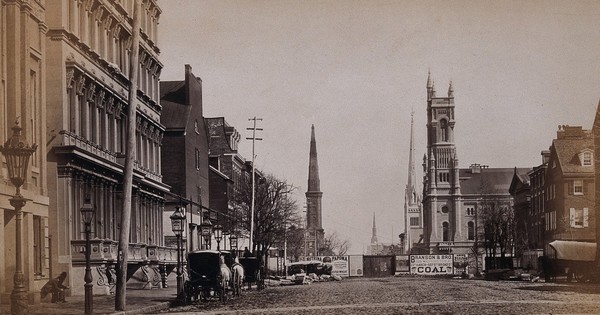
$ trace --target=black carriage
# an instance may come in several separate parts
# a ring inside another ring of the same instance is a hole
[[[255,283],[258,289],[260,290],[264,288],[264,282],[262,270],[260,261],[255,257],[240,257],[239,260],[240,263],[243,267],[245,271],[244,283],[247,283],[248,289],[250,289],[252,283]]]
[[[233,263],[233,258],[230,252],[226,251],[203,250],[188,252],[188,278],[184,284],[184,291],[187,301],[196,300],[200,297],[205,300],[212,296],[218,296],[221,301],[225,300],[231,284],[231,267]],[[222,255],[226,266],[229,271],[229,275],[224,275],[221,269],[220,260],[220,255]]]

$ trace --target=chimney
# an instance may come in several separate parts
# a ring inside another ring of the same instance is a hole
[[[548,163],[550,155],[550,150],[543,150],[542,152],[541,150],[542,160],[542,164],[544,164]]]

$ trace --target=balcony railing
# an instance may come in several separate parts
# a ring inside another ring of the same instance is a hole
[[[63,140],[62,144],[65,146],[74,146],[84,151],[89,152],[97,156],[105,159],[113,163],[117,163],[117,157],[116,153],[110,151],[105,149],[98,145],[78,135],[66,130],[63,130],[60,132],[63,136]]]
[[[128,263],[135,263],[164,264],[177,264],[177,249],[172,247],[167,247],[154,245],[150,245],[142,243],[130,243],[128,247]],[[94,264],[116,263],[118,250],[118,242],[113,240],[105,239],[92,239],[90,242],[91,248],[90,261]],[[86,240],[71,240],[72,263],[81,264],[85,263],[85,250]]]

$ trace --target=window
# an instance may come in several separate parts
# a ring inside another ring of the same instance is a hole
[[[582,195],[584,194],[583,189],[583,181],[581,180],[574,180],[573,183],[573,189],[574,195]]]
[[[475,232],[474,223],[475,222],[472,221],[468,222],[468,240],[474,240],[475,238]]]
[[[410,226],[419,226],[420,224],[420,222],[419,217],[411,217],[410,220]]]
[[[583,155],[583,166],[591,166],[592,164],[592,153],[590,152],[584,152]]]
[[[589,209],[587,208],[580,209],[570,208],[570,226],[575,228],[579,228],[588,227],[589,225]]]
[[[44,232],[44,227],[42,223],[42,216],[33,215],[33,241],[34,263],[34,275],[43,275],[43,259],[44,237],[45,233]]]
[[[449,226],[448,222],[443,222],[443,241],[449,241]]]
[[[443,214],[444,213],[448,213],[449,211],[448,207],[447,206],[443,206],[441,210]]]
[[[474,207],[472,206],[470,206],[466,208],[466,215],[469,216],[474,216],[475,214]]]
[[[198,127],[199,129],[198,125],[198,121],[196,120],[195,119],[194,127],[195,133],[198,134],[199,134],[199,130]]]
[[[448,128],[447,121],[444,119],[443,118],[440,122],[441,132],[441,141],[446,142],[448,141]]]
[[[200,168],[200,151],[197,149],[195,149],[195,165],[197,170],[201,169]]]

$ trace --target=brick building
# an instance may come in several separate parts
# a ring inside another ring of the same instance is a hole
[[[593,133],[589,130],[585,130],[580,126],[559,126],[556,139],[553,140],[550,150],[544,185],[545,191],[545,220],[544,243],[546,244],[555,240],[594,241],[596,237],[595,199],[594,146]]]
[[[202,217],[202,207],[206,208],[210,205],[208,160],[209,148],[208,130],[203,115],[202,90],[202,81],[193,74],[191,66],[185,65],[184,81],[161,81],[160,86],[162,113],[160,119],[165,128],[164,136],[162,144],[162,160],[166,162],[162,166],[163,181],[171,187],[171,192],[183,198],[172,197],[168,198],[164,208],[163,224],[165,237],[169,244],[175,244],[174,235],[171,230],[169,216],[175,211],[175,207],[181,206],[185,208],[188,226],[185,235],[188,250],[200,249],[202,240],[199,227]]]

